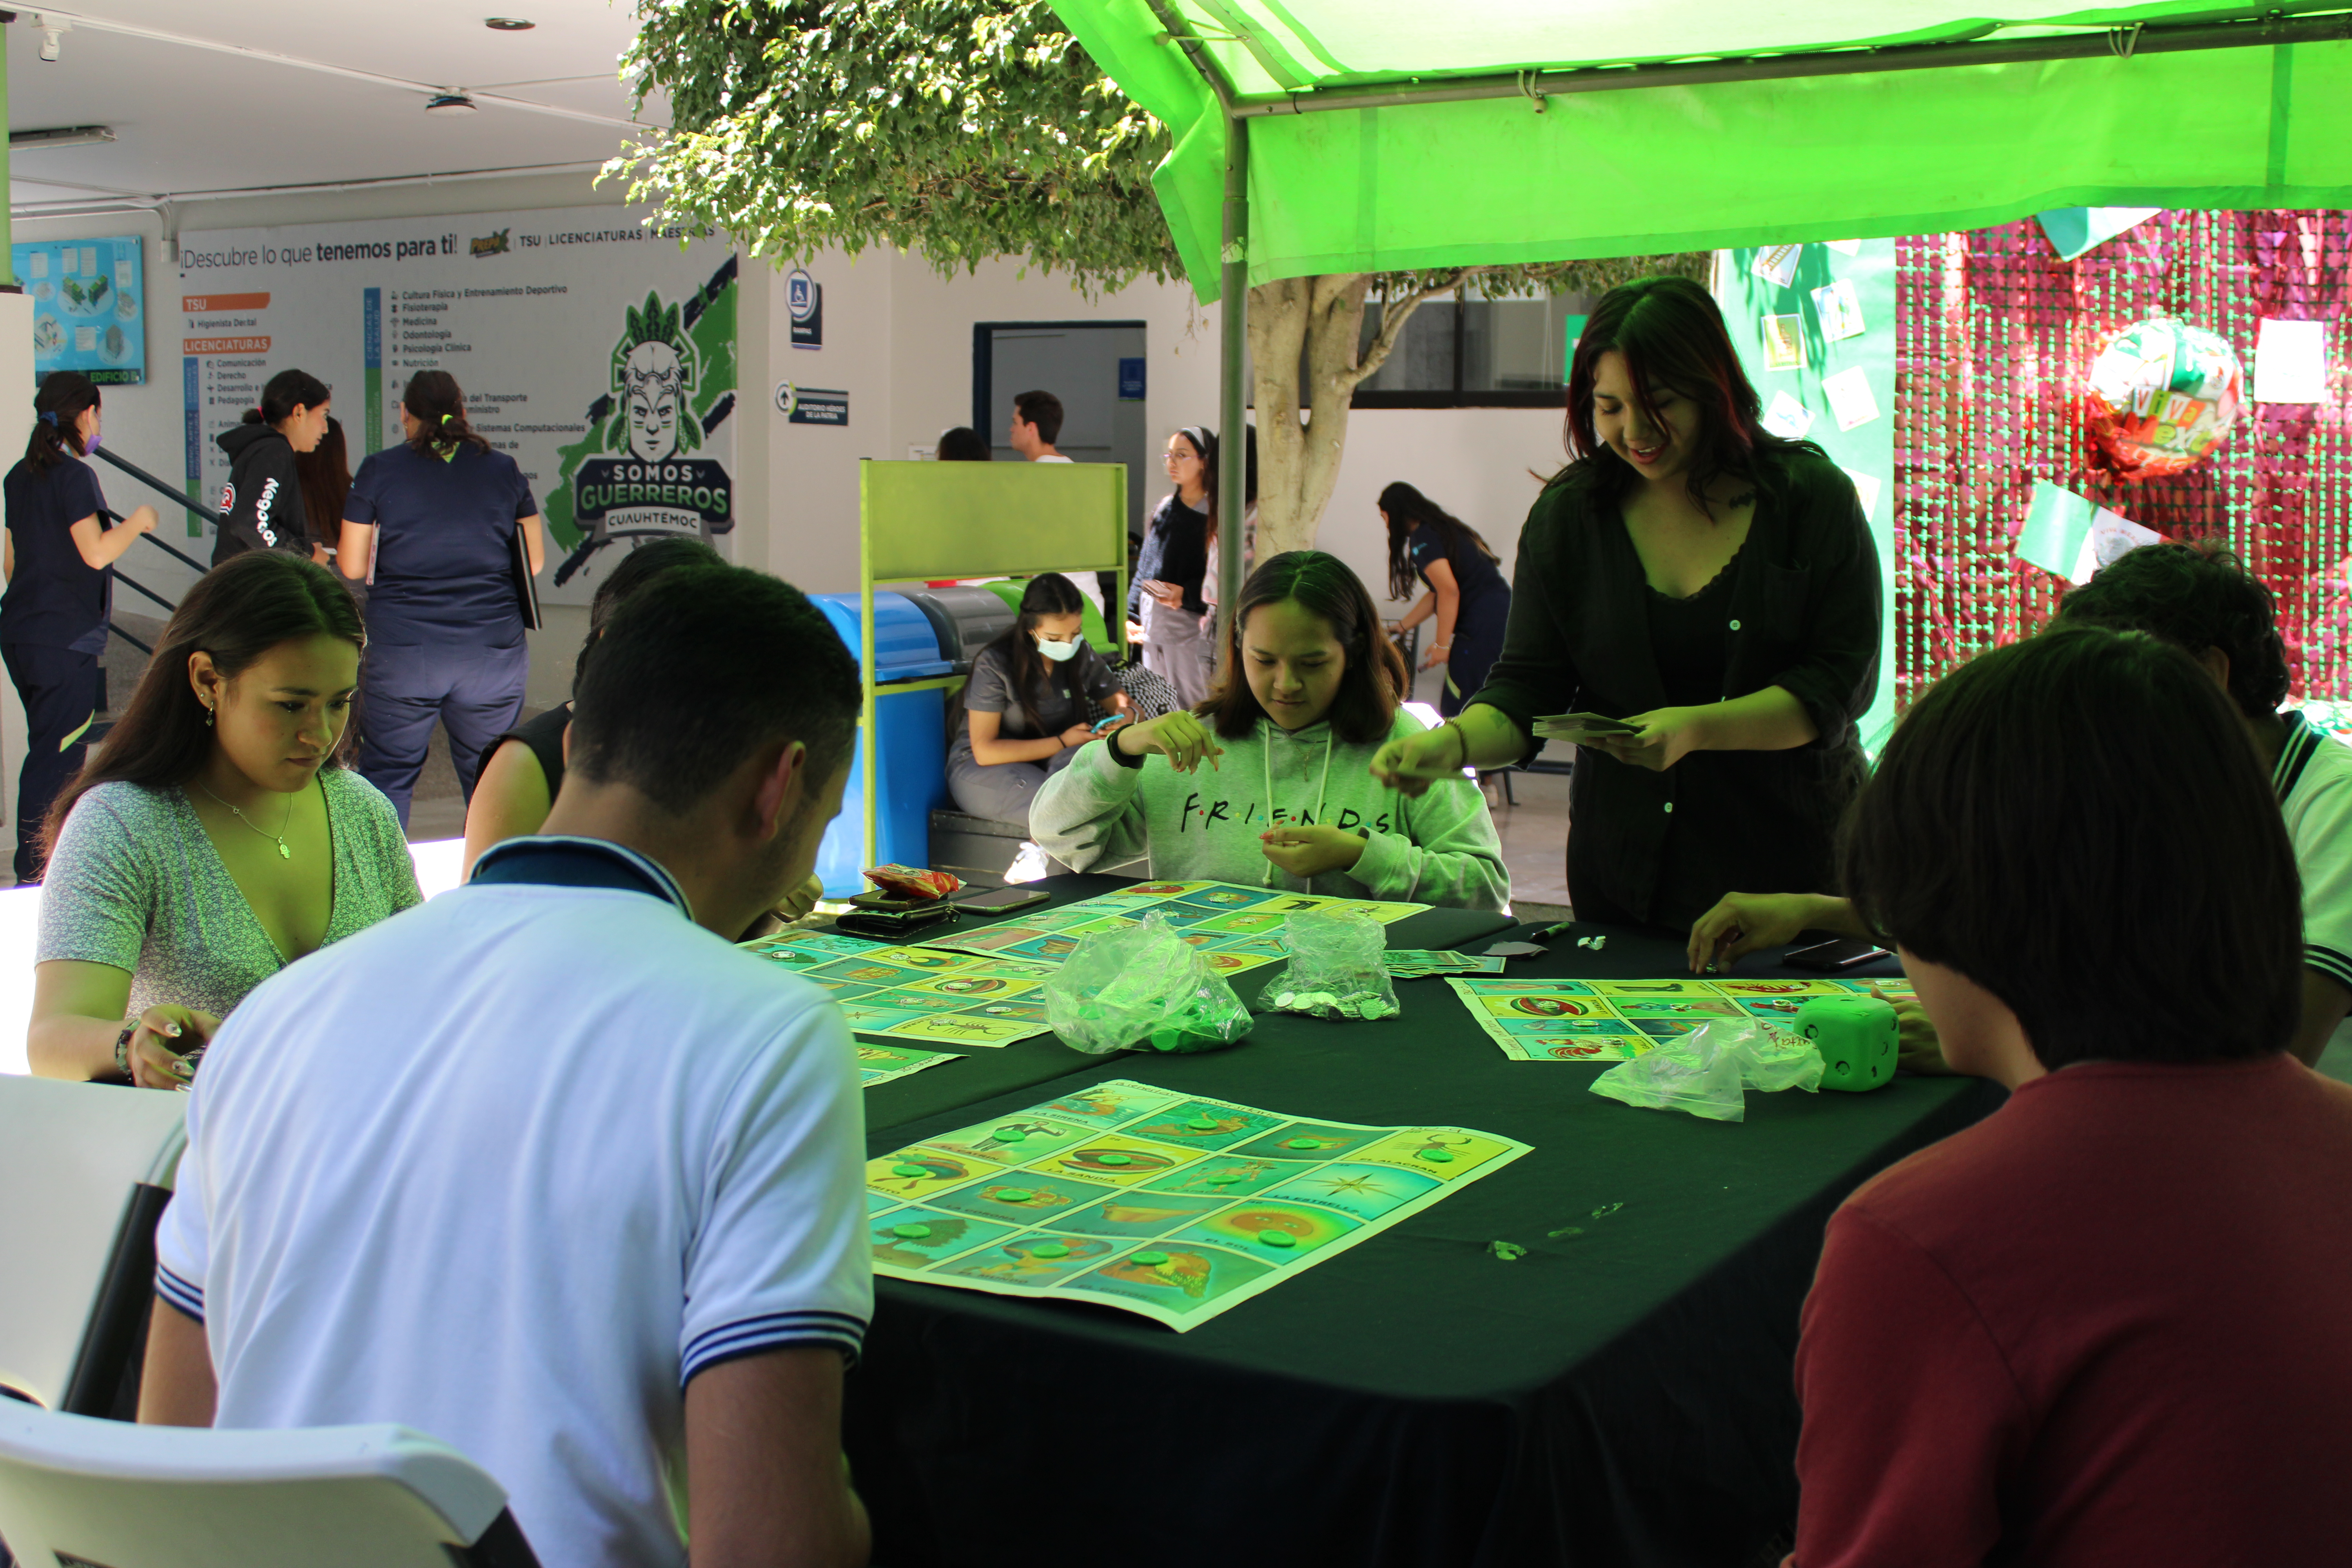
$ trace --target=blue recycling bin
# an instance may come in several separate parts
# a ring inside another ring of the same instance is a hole
[[[816,868],[828,897],[845,897],[865,890],[866,768],[876,768],[877,859],[918,866],[928,863],[929,813],[949,802],[946,776],[945,692],[937,688],[894,691],[892,685],[950,674],[953,663],[942,654],[931,620],[905,595],[877,591],[874,596],[877,700],[876,735],[861,737],[839,811],[822,841]],[[854,657],[862,658],[860,600],[856,593],[812,595]]]

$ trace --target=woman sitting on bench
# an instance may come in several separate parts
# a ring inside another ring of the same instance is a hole
[[[1067,763],[1076,748],[1097,734],[1088,704],[1129,713],[1132,707],[1118,679],[1081,635],[1085,601],[1067,576],[1048,573],[1031,580],[1023,595],[1017,622],[981,650],[959,700],[961,712],[951,711],[952,739],[949,760],[949,784],[957,807],[974,816],[1026,826],[1031,801],[1047,777]]]

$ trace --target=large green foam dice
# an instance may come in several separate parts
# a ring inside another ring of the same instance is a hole
[[[1864,994],[1815,996],[1801,1003],[1795,1016],[1795,1032],[1814,1044],[1825,1063],[1821,1089],[1860,1093],[1879,1088],[1894,1079],[1898,1058],[1898,1026],[1895,1012],[1888,1003]]]

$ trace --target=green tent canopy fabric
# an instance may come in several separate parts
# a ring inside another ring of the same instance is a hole
[[[1249,116],[1250,282],[1291,276],[1552,260],[1980,226],[2060,206],[2335,207],[2352,205],[2352,25],[2310,16],[2316,6],[2221,7],[2194,0],[2094,7],[2037,0],[1823,0],[1777,8],[1743,0],[1654,0],[1638,7],[1576,0],[1489,0],[1476,7],[1432,6],[1425,0],[1055,0],[1056,12],[1120,89],[1169,126],[1173,144],[1154,185],[1199,297],[1216,297],[1228,102]],[[1974,47],[2085,35],[2101,52],[2086,57],[1858,70],[1857,48]],[[2303,18],[2303,42],[2138,53],[2135,31],[2233,21],[2282,12]],[[1695,61],[1784,73],[1756,79],[1625,81]],[[1515,72],[1548,73],[1500,96],[1412,99]]]

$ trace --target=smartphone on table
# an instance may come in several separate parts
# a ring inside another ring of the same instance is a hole
[[[951,901],[957,909],[978,914],[1000,913],[1028,907],[1048,900],[1049,894],[1045,891],[1024,887],[1009,887],[955,898]]]

